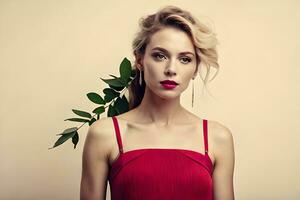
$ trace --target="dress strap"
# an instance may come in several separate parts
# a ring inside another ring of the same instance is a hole
[[[206,119],[203,119],[203,130],[204,140],[205,150],[205,154],[207,154],[208,150],[208,137],[207,139],[208,132],[207,134],[208,130],[207,121]]]
[[[121,138],[119,126],[117,118],[114,116],[112,116],[112,118],[115,130],[117,141],[119,149],[119,152],[122,153],[123,153],[122,139]]]

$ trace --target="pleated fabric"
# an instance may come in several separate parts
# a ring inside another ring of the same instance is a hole
[[[108,180],[110,185],[111,199],[114,200],[213,200],[213,183],[212,179],[213,169],[213,164],[208,154],[207,125],[207,120],[203,118],[203,134],[204,138],[205,154],[191,150],[183,149],[150,148],[138,149],[123,152],[122,142],[117,117],[112,117],[119,149],[119,157],[111,164],[109,171]]]

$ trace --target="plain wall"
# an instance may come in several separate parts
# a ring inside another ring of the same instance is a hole
[[[138,19],[143,16],[154,13],[161,7],[167,5],[176,5],[188,10],[200,19],[212,22],[220,42],[218,46],[220,70],[217,76],[208,86],[209,92],[201,93],[202,84],[199,75],[195,81],[195,100],[193,109],[191,105],[191,85],[182,95],[182,104],[189,110],[201,117],[218,121],[226,126],[232,131],[235,145],[235,166],[234,177],[235,195],[237,200],[293,200],[300,199],[300,177],[299,173],[300,155],[300,130],[299,125],[300,105],[299,57],[300,47],[300,22],[299,1],[248,0],[244,1],[140,1],[85,1],[63,0],[58,1],[20,0],[0,0],[0,7],[0,178],[0,199],[8,200],[13,199],[45,199],[70,200],[79,199],[82,151],[88,125],[79,129],[80,139],[76,150],[70,141],[52,150],[48,150],[58,138],[57,134],[72,126],[78,126],[82,123],[66,122],[65,118],[76,117],[70,109],[79,109],[91,112],[96,106],[86,98],[86,94],[91,91],[101,93],[107,85],[99,78],[110,78],[109,74],[119,75],[119,64],[125,56],[132,61],[131,43],[138,28]]]

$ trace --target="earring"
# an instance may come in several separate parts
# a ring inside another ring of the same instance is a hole
[[[193,108],[194,98],[194,80],[193,78],[192,85],[192,106]]]
[[[140,71],[139,82],[139,84],[142,85],[142,70],[138,70]]]

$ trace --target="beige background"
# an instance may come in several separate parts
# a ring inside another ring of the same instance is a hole
[[[299,76],[300,28],[299,1],[250,0],[246,1],[151,1],[93,1],[76,1],[72,0],[50,1],[29,0],[25,1],[0,0],[0,91],[1,97],[0,112],[0,199],[55,199],[66,200],[79,199],[82,149],[88,126],[80,128],[80,140],[75,151],[70,141],[55,149],[48,150],[58,138],[56,134],[73,125],[81,125],[74,122],[65,122],[64,119],[75,116],[70,109],[81,109],[90,111],[95,107],[85,96],[90,91],[101,92],[105,85],[100,78],[110,78],[108,74],[118,74],[119,64],[125,56],[132,60],[131,43],[138,26],[138,20],[141,16],[152,13],[162,6],[170,4],[179,6],[190,11],[197,17],[212,21],[220,41],[219,50],[221,68],[219,74],[209,86],[210,95],[206,91],[202,96],[200,89],[196,91],[195,107],[191,108],[191,85],[182,96],[182,104],[199,116],[221,122],[231,130],[234,137],[236,157],[234,180],[236,200],[293,200],[300,199],[299,163],[300,139],[299,117],[300,111],[300,86]],[[203,86],[198,76],[195,85],[197,89]]]

